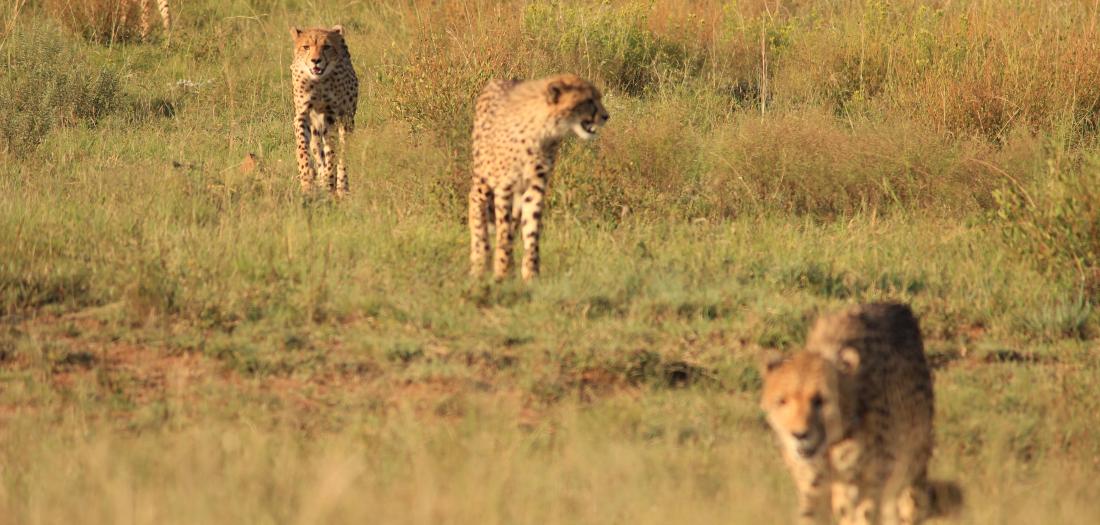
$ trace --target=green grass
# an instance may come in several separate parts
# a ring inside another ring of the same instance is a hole
[[[902,300],[919,314],[936,375],[938,450],[932,473],[961,481],[969,499],[960,523],[1095,523],[1100,517],[1099,313],[1097,88],[1095,6],[1090,2],[724,2],[665,0],[590,2],[393,2],[328,5],[302,1],[180,1],[173,36],[145,44],[82,29],[50,3],[5,0],[0,9],[0,352],[0,523],[776,523],[790,517],[794,493],[757,406],[756,356],[763,348],[797,349],[816,313],[860,301]],[[612,119],[595,142],[566,142],[550,190],[541,279],[531,285],[469,281],[464,202],[472,99],[487,77],[541,75],[574,70],[601,85]],[[290,121],[288,25],[344,24],[362,84],[357,131],[348,150],[352,197],[340,203],[298,196]],[[254,171],[239,169],[249,152],[261,159]]]

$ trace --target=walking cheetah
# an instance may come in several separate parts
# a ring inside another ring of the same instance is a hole
[[[961,491],[954,483],[928,481],[926,468],[933,450],[933,387],[917,322],[907,305],[881,303],[860,306],[820,318],[807,336],[806,350],[786,359],[773,355],[764,364],[764,383],[761,405],[781,444],[783,456],[799,490],[799,520],[806,524],[829,523],[829,505],[841,525],[915,525],[927,518],[946,515],[961,505]]]
[[[516,225],[521,219],[524,250],[522,277],[527,282],[539,273],[538,243],[542,225],[543,199],[561,141],[572,132],[582,139],[591,139],[610,116],[602,104],[600,92],[588,81],[571,74],[562,74],[536,80],[496,80],[489,82],[477,99],[472,137],[473,181],[469,196],[468,220],[471,236],[471,274],[476,277],[484,273],[489,252],[488,225],[495,214],[496,242],[493,271],[495,279],[502,279],[510,272],[512,261],[512,246]]]
[[[153,0],[127,0],[122,6],[121,23],[125,26],[131,6],[135,3],[139,4],[141,13],[140,18],[140,35],[142,40],[146,40],[151,30],[152,22],[152,4]],[[165,32],[170,34],[171,28],[171,17],[168,0],[156,0]]]
[[[302,192],[310,192],[314,184],[319,184],[316,162],[320,162],[320,173],[329,191],[342,198],[349,190],[345,161],[346,136],[353,131],[358,98],[358,81],[345,40],[343,26],[337,25],[329,29],[290,29],[294,42],[294,58],[291,66],[295,112],[294,124],[299,176]],[[339,148],[334,143],[331,133],[335,127],[338,134]]]

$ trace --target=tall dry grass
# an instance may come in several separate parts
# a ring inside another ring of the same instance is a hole
[[[135,0],[41,0],[41,8],[46,14],[82,36],[94,41],[106,43],[131,41],[139,37],[140,13],[139,2]]]
[[[770,523],[781,520],[794,494],[757,409],[754,353],[762,347],[796,349],[815,313],[857,301],[901,300],[918,311],[937,372],[938,476],[959,479],[972,497],[961,523],[1097,523],[1097,387],[1096,164],[1091,48],[1094,2],[697,0],[313,2],[306,0],[193,0],[180,3],[178,30],[167,45],[118,44],[81,25],[59,30],[70,13],[47,2],[0,1],[3,20],[18,20],[0,41],[0,131],[35,141],[7,140],[0,195],[0,522],[191,522],[599,523],[614,522]],[[548,195],[544,277],[535,285],[467,281],[464,204],[472,100],[490,77],[533,77],[564,70],[578,71],[602,87],[613,119],[595,142],[566,141]],[[348,149],[354,197],[339,204],[301,199],[295,188],[287,26],[344,24],[362,83],[359,127]],[[50,127],[32,133],[16,118],[24,106],[49,117]],[[113,79],[108,97],[87,101],[102,77]],[[241,170],[250,152],[260,163]]]

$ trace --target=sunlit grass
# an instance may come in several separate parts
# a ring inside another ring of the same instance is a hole
[[[969,495],[962,523],[1096,523],[1100,517],[1097,327],[1096,141],[1095,8],[1092,2],[709,2],[705,1],[337,3],[245,0],[179,2],[172,40],[141,44],[85,31],[52,2],[1,2],[0,138],[0,467],[0,523],[778,523],[790,518],[794,492],[757,408],[756,354],[761,348],[795,349],[816,312],[855,302],[887,299],[910,302],[920,317],[937,380],[937,477],[958,479]],[[536,76],[564,70],[579,72],[602,86],[612,119],[597,141],[566,143],[550,186],[541,278],[536,284],[473,282],[466,277],[465,191],[471,104],[479,84],[493,76]],[[357,131],[349,149],[351,199],[301,199],[294,180],[286,26],[344,24],[363,86]]]

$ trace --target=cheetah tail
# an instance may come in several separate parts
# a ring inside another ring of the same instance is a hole
[[[956,483],[951,481],[933,480],[929,480],[927,487],[930,506],[928,510],[929,517],[945,517],[957,514],[962,508],[964,498],[962,488]]]

